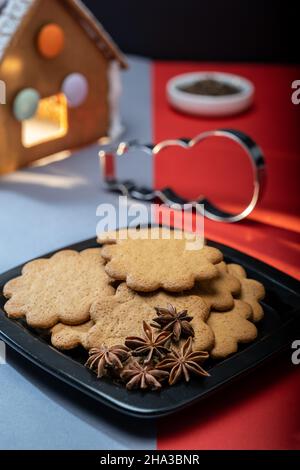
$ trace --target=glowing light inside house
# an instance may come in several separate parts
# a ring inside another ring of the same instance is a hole
[[[64,94],[58,94],[53,96],[41,99],[39,105],[37,112],[33,118],[23,121],[22,126],[22,142],[25,147],[29,148],[42,143],[58,139],[66,135],[68,131],[68,107],[66,98]]]

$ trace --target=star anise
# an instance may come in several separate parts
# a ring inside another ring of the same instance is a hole
[[[143,363],[148,364],[156,355],[160,360],[171,351],[165,346],[166,342],[170,339],[172,335],[165,331],[162,332],[156,336],[154,336],[153,329],[146,323],[148,322],[143,321],[143,329],[145,338],[138,337],[134,336],[130,336],[125,339],[125,345],[133,351],[132,354],[135,356],[139,356],[148,355]]]
[[[176,308],[171,304],[167,304],[167,308],[155,307],[157,317],[153,319],[153,323],[150,324],[158,329],[158,327],[165,331],[171,331],[173,335],[173,341],[178,342],[182,336],[188,337],[189,336],[194,336],[194,331],[192,325],[189,324],[193,318],[187,314],[187,310],[183,310],[178,312]]]
[[[85,366],[93,370],[93,369],[97,371],[97,377],[100,378],[107,374],[107,368],[119,369],[123,369],[123,362],[127,360],[129,356],[129,350],[126,346],[122,345],[116,345],[109,348],[103,344],[100,348],[91,348],[89,351],[89,358],[86,363]]]
[[[121,379],[123,379],[126,383],[126,388],[130,390],[138,388],[145,389],[157,390],[161,388],[161,384],[160,382],[168,377],[169,373],[163,370],[159,370],[152,364],[142,364],[137,361],[138,360],[134,360],[126,366],[124,368],[120,375]]]
[[[170,370],[169,381],[169,385],[173,385],[177,382],[183,377],[187,383],[190,379],[190,372],[199,376],[210,376],[200,365],[204,360],[208,358],[209,354],[204,351],[192,351],[192,339],[193,338],[189,337],[178,351],[174,349],[172,349],[171,353],[156,366],[159,370]]]

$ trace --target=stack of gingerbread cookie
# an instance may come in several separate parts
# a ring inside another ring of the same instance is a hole
[[[239,343],[249,343],[257,337],[256,323],[263,318],[263,310],[259,302],[264,296],[264,287],[257,280],[248,279],[242,266],[224,263],[222,252],[213,247],[191,248],[192,240],[185,237],[178,231],[171,232],[160,228],[151,228],[132,232],[122,231],[106,234],[99,238],[100,247],[79,252],[66,250],[57,253],[50,258],[35,260],[24,266],[21,276],[8,282],[4,289],[4,295],[9,299],[5,305],[5,311],[10,318],[25,318],[30,327],[48,329],[51,333],[51,344],[62,350],[71,349],[80,345],[92,352],[89,365],[101,364],[102,372],[111,364],[121,366],[132,354],[137,357],[140,349],[142,361],[135,361],[135,368],[145,362],[148,371],[160,362],[171,360],[168,354],[171,341],[173,354],[185,348],[182,353],[198,359],[198,366],[208,355],[214,359],[222,359],[237,351]],[[193,372],[193,364],[188,370]],[[132,376],[129,368],[128,377]]]

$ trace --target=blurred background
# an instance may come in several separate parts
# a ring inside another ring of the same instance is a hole
[[[227,61],[248,61],[294,63],[299,62],[299,53],[296,48],[299,43],[299,18],[295,2],[279,0],[184,0],[153,0],[149,1],[133,0],[114,0],[104,1],[84,0],[85,4],[90,8],[125,53],[141,55],[156,59]]]

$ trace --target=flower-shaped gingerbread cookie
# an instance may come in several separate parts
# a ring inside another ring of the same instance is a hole
[[[264,317],[264,312],[262,307],[259,302],[261,300],[265,297],[265,289],[263,285],[259,282],[253,279],[248,279],[246,272],[243,267],[237,264],[228,264],[227,266],[228,272],[240,280],[241,284],[241,289],[240,293],[237,298],[247,303],[251,306],[252,310],[252,319],[255,323],[259,321]]]
[[[8,282],[4,287],[4,296],[8,298],[4,308],[8,316],[12,318],[26,317],[26,321],[30,326],[38,328],[50,328],[59,322],[74,325],[86,322],[89,318],[89,312],[92,302],[100,295],[113,295],[115,291],[110,284],[110,279],[104,270],[104,262],[100,254],[100,248],[84,250],[80,253],[72,250],[64,250],[47,259],[40,259],[27,263],[22,270],[22,275]]]
[[[175,292],[191,289],[197,280],[211,279],[219,274],[215,265],[222,260],[222,254],[218,249],[206,246],[201,248],[197,240],[186,239],[184,234],[178,239],[178,231],[168,232],[168,238],[164,238],[164,232],[160,229],[152,229],[150,237],[150,230],[148,230],[148,238],[143,238],[147,231],[144,229],[138,238],[117,239],[114,244],[106,244],[102,249],[101,253],[104,259],[108,261],[105,270],[113,279],[126,281],[127,286],[134,290],[142,292],[151,292],[161,288]]]
[[[219,311],[227,310],[233,307],[234,300],[233,295],[237,296],[240,292],[241,288],[241,284],[239,280],[228,272],[225,262],[221,262],[216,265],[219,274],[214,278],[210,280],[205,280],[198,283],[196,285],[192,290],[192,292],[204,299],[208,306],[213,309]]]
[[[51,341],[52,345],[58,349],[64,350],[68,350],[73,349],[81,345],[86,349],[88,349],[87,341],[87,334],[94,324],[92,320],[79,325],[73,326],[60,323],[56,324],[51,330]]]
[[[93,304],[90,312],[92,321],[95,323],[86,333],[78,332],[75,327],[63,325],[58,327],[60,336],[59,339],[55,330],[53,330],[52,341],[55,346],[62,349],[67,347],[64,338],[64,331],[70,345],[80,342],[86,348],[98,347],[104,344],[109,347],[118,344],[124,344],[126,336],[143,336],[143,321],[150,323],[158,316],[155,307],[166,307],[171,303],[178,311],[187,309],[189,315],[193,317],[191,324],[194,330],[193,347],[200,350],[208,350],[214,345],[214,336],[211,329],[206,323],[209,313],[209,309],[205,303],[200,297],[193,295],[177,294],[171,295],[161,291],[149,294],[140,294],[127,287],[123,282],[118,288],[114,297],[101,295]]]
[[[208,320],[208,324],[214,332],[215,340],[215,344],[210,352],[211,358],[218,359],[224,358],[238,351],[238,343],[248,343],[254,340],[257,335],[257,330],[254,324],[249,320],[252,315],[252,311],[250,305],[240,300],[234,300],[234,307],[229,311],[221,313],[212,312]]]

